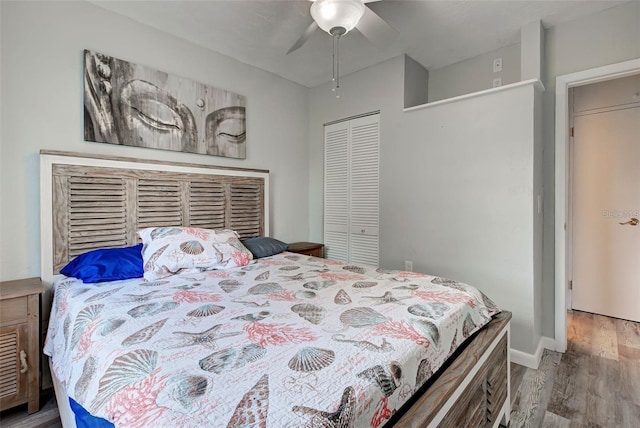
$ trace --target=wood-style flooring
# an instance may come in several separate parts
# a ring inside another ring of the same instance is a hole
[[[539,369],[534,370],[515,364],[511,364],[512,406],[510,427],[537,427],[640,428],[640,323],[637,323],[571,310],[568,314],[568,350],[563,354],[545,349]],[[41,411],[28,416],[25,406],[3,412],[0,416],[0,426],[4,428],[57,428],[61,425],[54,397],[44,397],[44,404]]]
[[[52,390],[41,394],[41,410],[28,416],[26,405],[18,406],[0,413],[0,427],[5,428],[61,428],[62,426],[55,397]]]
[[[640,428],[640,324],[628,321],[576,311],[570,311],[567,318],[568,326],[567,334],[568,348],[565,354],[545,350],[538,370],[529,369],[515,364],[511,365],[512,398],[511,427],[588,427],[592,428],[619,427]]]

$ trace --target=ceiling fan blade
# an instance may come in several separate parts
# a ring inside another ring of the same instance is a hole
[[[314,20],[307,28],[301,36],[287,52],[286,54],[289,54],[294,51],[301,47],[308,39],[318,27],[317,23]]]
[[[356,27],[362,34],[378,48],[385,48],[397,37],[398,31],[393,28],[388,24],[378,15],[368,7],[365,7],[365,10],[364,14]]]

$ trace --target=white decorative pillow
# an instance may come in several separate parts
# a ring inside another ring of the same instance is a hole
[[[237,232],[230,230],[215,230],[185,227],[153,227],[137,231],[143,243],[142,253],[144,268],[144,277],[148,280],[155,280],[173,275],[187,269],[202,271],[216,269],[224,269],[247,265],[253,258],[252,253],[240,242]]]

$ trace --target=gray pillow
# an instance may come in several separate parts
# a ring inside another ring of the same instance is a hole
[[[255,258],[261,258],[271,256],[282,252],[288,250],[289,245],[276,239],[268,237],[255,237],[253,238],[249,238],[242,240],[244,246],[251,251]]]

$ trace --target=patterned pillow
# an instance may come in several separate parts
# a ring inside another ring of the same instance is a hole
[[[247,265],[253,258],[252,253],[240,242],[237,232],[230,230],[214,230],[185,227],[154,227],[137,231],[143,243],[142,255],[144,264],[144,278],[150,281],[170,276],[185,270],[198,271],[203,271],[215,269],[225,269]]]

